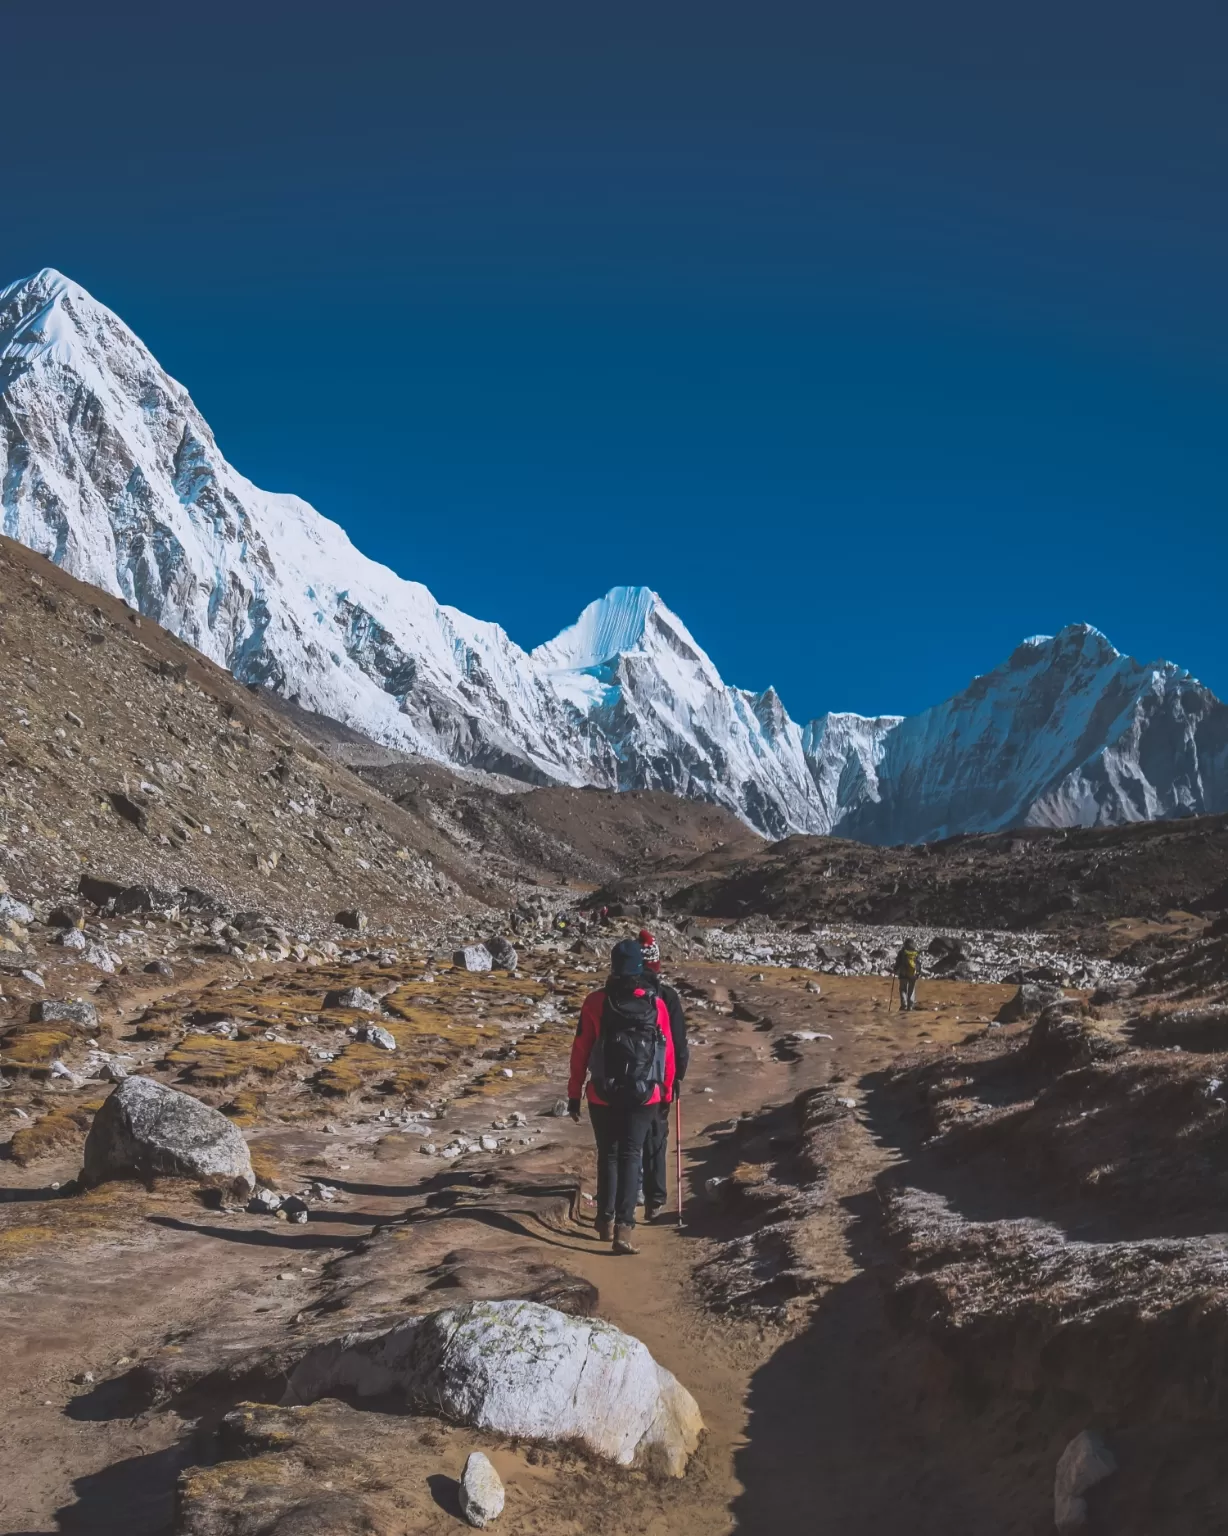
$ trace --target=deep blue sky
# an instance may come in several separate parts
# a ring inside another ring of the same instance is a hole
[[[776,687],[798,719],[826,709],[912,710],[938,700],[1002,659],[1022,636],[1085,618],[1139,657],[1170,656],[1227,695],[1228,438],[1228,12],[1221,1],[969,3],[664,0],[642,3],[214,3],[207,7],[74,3],[1,6],[3,165],[0,278],[56,265],[119,312],[193,394],[232,463],[264,487],[302,493],[374,556],[530,645],[548,637],[611,584],[652,583],[734,683]]]

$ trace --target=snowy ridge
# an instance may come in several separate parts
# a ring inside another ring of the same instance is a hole
[[[262,683],[389,745],[532,782],[658,788],[723,804],[767,835],[831,831],[872,841],[912,841],[995,827],[1116,822],[1228,808],[1228,710],[1188,674],[1164,661],[1143,668],[1086,625],[1026,640],[1007,662],[940,706],[909,718],[827,714],[801,728],[772,688],[756,693],[729,687],[681,620],[647,588],[613,588],[556,638],[528,654],[499,627],[437,603],[429,591],[361,555],[342,530],[296,496],[263,492],[229,465],[191,399],[117,317],[57,271],[45,270],[0,292],[0,506],[4,532],[149,615],[247,682]]]

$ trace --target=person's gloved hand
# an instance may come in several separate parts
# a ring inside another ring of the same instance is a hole
[[[578,1123],[580,1119],[581,1102],[579,1098],[570,1098],[568,1101],[568,1113],[571,1119]]]
[[[677,1078],[673,1084],[671,1094],[672,1099],[678,1099],[681,1095],[682,1078]]]

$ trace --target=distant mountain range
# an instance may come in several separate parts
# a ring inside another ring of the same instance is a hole
[[[357,552],[342,529],[296,497],[261,491],[228,464],[191,399],[117,317],[58,272],[47,269],[0,292],[0,478],[4,532],[151,617],[247,682],[259,683],[393,747],[534,782],[662,789],[723,804],[767,836],[832,832],[873,843],[913,842],[1022,825],[1068,826],[1119,823],[1228,809],[1228,708],[1188,673],[1165,661],[1140,666],[1086,624],[1025,641],[1005,663],[941,705],[906,718],[828,714],[800,727],[771,688],[757,694],[728,686],[679,618],[648,588],[616,588],[594,602],[557,639],[526,653],[497,625],[469,617]]]

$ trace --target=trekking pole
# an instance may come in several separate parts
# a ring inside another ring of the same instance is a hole
[[[889,987],[889,993],[887,1011],[891,1012],[891,1006],[892,998],[894,994],[896,978],[893,975],[891,979],[891,983]]]
[[[682,1121],[680,1097],[676,1093],[674,1098],[675,1112],[676,1176],[677,1224],[680,1229],[683,1224],[683,1169],[682,1146]]]

